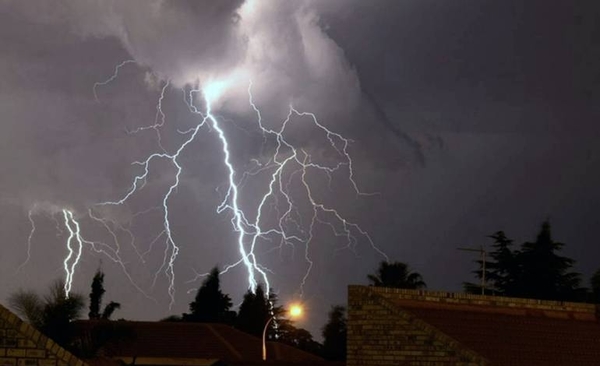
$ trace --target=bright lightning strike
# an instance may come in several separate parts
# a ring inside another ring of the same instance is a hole
[[[91,209],[87,212],[89,217],[93,222],[98,222],[110,235],[113,240],[112,244],[96,241],[86,240],[81,233],[81,225],[79,220],[75,218],[74,212],[65,208],[59,211],[62,218],[62,222],[58,220],[55,214],[51,213],[50,218],[56,222],[57,237],[61,237],[63,233],[62,227],[66,228],[68,235],[66,242],[67,255],[63,261],[63,266],[65,273],[65,284],[64,286],[65,294],[68,298],[72,289],[75,273],[83,254],[84,246],[89,248],[92,252],[105,256],[122,268],[124,274],[135,288],[147,298],[155,302],[156,300],[145,292],[136,282],[129,271],[126,267],[121,252],[122,248],[116,231],[117,229],[125,233],[130,239],[129,243],[143,264],[144,260],[143,254],[139,252],[135,244],[135,238],[132,232],[127,228],[116,222],[101,218],[94,215]],[[28,215],[32,229],[28,237],[27,257],[25,261],[21,263],[16,273],[24,267],[30,261],[32,241],[36,230],[36,225],[32,215],[37,211],[37,202],[29,211]],[[41,212],[45,211],[42,207]]]
[[[69,235],[66,242],[68,254],[64,260],[65,279],[65,294],[70,293],[76,268],[82,255],[83,246],[87,245],[96,253],[103,254],[119,265],[132,284],[147,297],[153,300],[134,280],[124,264],[117,229],[128,235],[132,246],[141,263],[146,263],[146,257],[157,243],[164,242],[162,265],[154,274],[153,287],[161,273],[167,278],[170,307],[175,303],[175,266],[180,250],[171,220],[171,201],[178,189],[184,168],[180,158],[196,139],[203,127],[207,127],[208,133],[214,133],[220,147],[221,162],[226,171],[224,197],[216,209],[217,214],[230,214],[239,258],[224,267],[222,273],[241,265],[245,267],[249,289],[254,291],[260,282],[265,285],[266,294],[270,292],[269,274],[274,273],[260,262],[258,247],[277,239],[280,243],[265,252],[288,245],[292,247],[302,246],[307,268],[299,286],[300,297],[312,268],[311,250],[317,225],[328,226],[336,237],[345,239],[347,249],[353,250],[359,242],[366,242],[379,254],[387,260],[387,255],[376,247],[368,233],[355,223],[349,221],[336,209],[319,200],[311,183],[310,175],[324,175],[330,184],[335,176],[344,175],[357,195],[363,195],[354,178],[353,162],[348,151],[351,140],[325,127],[313,113],[300,111],[290,106],[286,117],[277,128],[266,128],[259,106],[254,100],[251,82],[247,88],[248,104],[255,115],[256,131],[263,136],[263,154],[270,142],[271,153],[261,159],[251,159],[253,168],[239,173],[234,163],[231,147],[223,121],[213,113],[213,105],[240,79],[240,74],[235,73],[228,78],[207,83],[200,89],[192,89],[184,93],[184,100],[191,113],[199,117],[193,128],[179,132],[183,139],[173,148],[163,147],[160,130],[165,126],[166,117],[162,105],[171,82],[166,81],[161,89],[153,124],[128,131],[131,135],[153,129],[157,135],[159,151],[131,164],[141,169],[134,176],[129,189],[117,200],[98,203],[96,207],[121,206],[144,189],[150,174],[160,161],[167,162],[175,169],[156,206],[133,216],[157,209],[161,211],[162,229],[143,253],[137,249],[133,232],[126,227],[89,210],[89,219],[98,224],[111,236],[113,245],[85,240],[81,235],[79,223],[70,210],[62,209],[64,223]],[[299,121],[319,133],[335,156],[333,163],[320,163],[306,149],[294,145],[289,126]],[[256,207],[241,207],[244,183],[259,176],[266,177],[267,185]],[[97,87],[107,85],[117,78],[120,68],[135,61],[127,60],[117,65],[110,79],[94,84],[93,91],[97,101]],[[35,226],[30,212],[29,216],[32,226],[28,242],[28,257]],[[201,99],[203,108],[195,104],[195,99]],[[302,199],[303,209],[296,203]],[[193,281],[206,274],[198,274]]]
[[[235,179],[235,171],[229,160],[228,142],[216,118],[210,112],[210,96],[222,94],[221,85],[210,85],[204,93],[207,109],[206,113],[222,142],[224,155],[224,162],[229,172],[229,187],[225,198],[216,212],[221,213],[225,209],[231,210],[233,214],[232,224],[238,235],[238,244],[241,260],[225,268],[223,272],[227,272],[232,267],[242,263],[247,267],[249,287],[254,290],[257,284],[255,273],[258,273],[265,285],[268,294],[270,286],[265,268],[258,263],[255,250],[260,239],[268,240],[269,236],[277,234],[285,244],[303,243],[305,247],[305,257],[308,267],[300,285],[300,295],[314,263],[310,258],[309,247],[313,239],[313,230],[316,223],[324,223],[332,227],[337,236],[344,235],[348,241],[348,247],[352,247],[358,241],[356,233],[366,239],[375,250],[387,260],[387,255],[377,248],[368,234],[357,225],[349,222],[336,210],[328,207],[315,199],[306,177],[309,170],[315,170],[325,173],[331,181],[331,175],[345,166],[348,172],[348,178],[357,194],[362,195],[353,177],[352,159],[348,153],[349,140],[323,126],[312,113],[298,111],[291,107],[279,130],[268,129],[263,125],[260,110],[254,102],[250,84],[248,88],[249,103],[256,114],[258,126],[265,139],[269,136],[273,137],[277,143],[274,154],[266,166],[258,163],[260,173],[271,170],[267,192],[263,196],[254,214],[255,222],[249,222],[245,213],[238,205],[239,185]],[[331,146],[343,160],[332,167],[317,164],[311,161],[311,157],[305,150],[297,148],[285,138],[286,128],[293,117],[308,117],[314,126],[324,133]],[[291,222],[297,229],[298,223],[291,217],[295,208],[290,192],[290,182],[295,173],[286,178],[283,173],[289,165],[294,172],[300,172],[301,180],[306,196],[314,210],[307,230],[302,230],[304,237],[290,234],[286,222]],[[277,228],[266,228],[262,221],[266,204],[271,200],[277,201],[282,196],[287,206],[284,212],[279,215]],[[335,230],[333,223],[323,221],[318,215],[331,215],[342,227],[342,234]],[[247,244],[245,237],[251,238]],[[259,172],[249,173],[253,176]]]
[[[64,261],[64,267],[66,274],[66,276],[64,288],[66,297],[69,297],[72,286],[72,282],[76,267],[81,257],[83,246],[83,241],[80,235],[80,227],[78,222],[74,218],[72,212],[66,209],[63,209],[64,223],[69,233],[69,236],[67,240],[67,244],[68,254]]]

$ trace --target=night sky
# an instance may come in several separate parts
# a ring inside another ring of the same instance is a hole
[[[307,306],[307,318],[298,323],[318,337],[330,305],[345,303],[347,284],[366,284],[366,277],[384,258],[406,262],[423,276],[430,290],[461,291],[461,282],[472,280],[474,253],[456,251],[456,247],[491,245],[486,236],[502,229],[518,243],[535,239],[541,221],[550,219],[555,240],[566,243],[564,254],[573,258],[586,283],[600,264],[598,229],[600,225],[600,8],[596,1],[377,0],[361,1],[102,1],[92,0],[34,1],[0,0],[0,302],[19,288],[43,291],[53,279],[65,278],[63,262],[68,254],[63,209],[74,213],[84,239],[119,253],[120,263],[86,245],[74,274],[73,290],[87,295],[94,271],[100,267],[106,272],[106,299],[123,303],[115,317],[155,320],[185,311],[205,273],[218,264],[222,268],[241,260],[230,209],[217,214],[220,203],[228,200],[228,172],[217,130],[207,123],[179,156],[180,180],[168,201],[170,229],[179,251],[173,263],[175,302],[171,309],[165,261],[174,250],[165,239],[162,201],[178,170],[168,159],[152,160],[145,184],[122,205],[98,205],[122,199],[144,168],[133,163],[156,153],[174,154],[202,119],[187,103],[206,113],[202,92],[188,93],[228,81],[210,107],[228,141],[240,207],[253,223],[260,201],[269,188],[278,139],[260,133],[257,114],[249,104],[248,87],[266,128],[280,130],[292,105],[297,111],[314,113],[322,129],[307,116],[292,115],[284,137],[308,163],[338,169],[329,174],[311,166],[303,173],[297,164],[283,170],[281,181],[296,207],[283,221],[288,234],[300,238],[284,241],[277,234],[258,238],[253,254],[283,304],[299,299]],[[221,276],[223,289],[239,304],[248,284],[246,267],[239,265]],[[260,214],[264,228],[275,228],[287,208],[284,196],[271,197]],[[302,176],[309,185],[312,199],[339,214],[321,211],[316,219]],[[343,153],[343,141],[336,136],[347,138],[353,174]],[[277,155],[283,159],[293,151],[287,146]]]

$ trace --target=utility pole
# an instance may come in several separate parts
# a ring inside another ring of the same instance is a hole
[[[481,294],[485,296],[486,278],[486,252],[483,245],[481,245],[479,249],[475,248],[464,248],[460,247],[456,249],[463,251],[478,252],[479,252],[481,256],[482,266],[481,287]]]

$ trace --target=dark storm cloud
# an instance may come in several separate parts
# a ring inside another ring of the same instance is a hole
[[[589,244],[597,217],[590,208],[598,209],[600,198],[593,186],[599,182],[598,117],[600,58],[599,34],[594,26],[600,12],[596,2],[486,1],[474,3],[466,1],[370,1],[350,3],[346,2],[319,2],[328,34],[344,49],[348,59],[357,68],[363,90],[377,100],[393,124],[423,143],[443,139],[445,148],[428,154],[426,167],[420,171],[402,172],[394,178],[387,177],[386,194],[402,198],[387,206],[377,230],[394,231],[382,236],[395,238],[400,256],[415,261],[433,278],[434,286],[456,286],[457,273],[465,273],[470,266],[454,252],[454,246],[479,245],[486,234],[498,229],[513,231],[518,241],[532,237],[540,220],[550,216],[556,223],[556,236],[569,243],[568,249],[577,254],[591,248]],[[580,261],[580,270],[587,274],[598,265],[585,256],[572,255]],[[424,225],[433,227],[433,237],[423,229]],[[425,132],[435,139],[422,139]],[[440,277],[442,266],[448,273]]]
[[[324,17],[330,26],[328,33],[345,51],[349,59],[359,70],[363,87],[373,95],[407,129],[420,128],[455,131],[543,133],[557,129],[590,131],[591,124],[585,119],[573,117],[594,112],[590,98],[590,89],[596,89],[600,67],[593,60],[598,58],[597,33],[590,27],[598,13],[598,6],[592,2],[565,3],[537,1],[484,1],[473,4],[464,1],[442,2],[438,1],[406,2],[377,1],[366,3],[359,1],[350,6],[345,2],[339,2],[339,8],[324,9]],[[365,52],[364,45],[369,46],[369,52]]]
[[[138,63],[148,66],[161,77],[171,79],[181,84],[199,77],[193,73],[209,68],[214,72],[226,70],[236,64],[244,51],[244,40],[239,38],[235,28],[239,17],[237,11],[244,1],[240,0],[227,0],[216,2],[176,1],[172,2],[154,1],[87,1],[51,1],[35,4],[30,2],[8,1],[6,6],[14,13],[20,13],[31,21],[44,24],[61,24],[68,27],[72,33],[85,37],[114,37],[120,40],[129,53]]]
[[[132,136],[125,132],[154,122],[160,89],[169,78],[175,87],[168,89],[163,106],[167,119],[162,143],[170,150],[182,141],[180,133],[198,120],[188,113],[178,86],[227,77],[231,68],[247,72],[252,77],[255,100],[270,127],[280,123],[290,103],[300,109],[314,111],[325,125],[354,139],[349,151],[355,158],[355,178],[363,190],[380,194],[358,198],[349,185],[336,183],[329,192],[326,180],[316,194],[337,205],[351,221],[359,222],[391,258],[405,261],[422,273],[432,289],[457,290],[470,275],[471,259],[455,251],[455,247],[485,243],[485,235],[503,229],[518,242],[532,239],[540,220],[551,217],[557,239],[567,243],[567,254],[579,260],[577,269],[587,275],[598,266],[596,248],[590,247],[598,221],[600,174],[599,127],[600,40],[596,27],[599,7],[592,2],[565,3],[542,1],[358,1],[256,2],[246,9],[242,1],[1,1],[0,6],[0,107],[2,130],[0,137],[0,177],[1,197],[0,300],[17,287],[43,287],[48,278],[63,277],[64,237],[57,233],[55,218],[47,215],[67,207],[75,209],[90,237],[104,241],[106,234],[86,216],[87,209],[97,202],[122,197],[137,170],[131,163],[157,150],[153,131]],[[223,265],[236,256],[229,217],[214,215],[224,188],[219,147],[210,133],[204,133],[182,159],[187,168],[172,204],[175,239],[182,244],[176,312],[186,311],[193,270],[204,272],[216,263]],[[315,262],[304,297],[313,308],[309,326],[316,334],[330,303],[344,303],[346,283],[361,283],[382,257],[362,243],[354,251],[342,249],[327,228],[320,228],[311,253]],[[246,80],[242,81],[217,103],[234,143],[235,161],[246,170],[254,158],[265,158],[256,139],[248,138],[255,117],[248,105]],[[148,301],[123,279],[123,269],[104,258],[109,291],[124,305],[123,316],[154,319],[167,314],[162,276],[155,287],[159,305]],[[302,256],[303,248],[261,253],[276,273],[271,279],[282,297],[293,296],[307,265]],[[143,265],[126,240],[122,246],[129,260],[125,267],[148,289],[163,257],[152,251]],[[333,154],[320,143],[323,136],[299,122],[289,138],[326,161]],[[141,248],[146,250],[160,227],[160,210],[153,210],[132,227]],[[106,212],[124,226],[135,212],[157,205],[155,199],[136,197],[129,206]],[[76,277],[76,288],[84,292],[102,256],[86,256]],[[158,165],[147,187],[149,195],[170,182],[173,167]],[[241,269],[222,278],[227,291],[238,297],[246,289]],[[37,225],[29,264],[13,275],[25,258],[30,227],[26,212],[33,207]],[[99,102],[94,100],[91,86],[113,74],[115,65],[128,58],[137,61],[122,68],[116,81],[98,89]],[[259,184],[248,183],[247,192],[260,192]],[[245,196],[250,203],[258,194]]]

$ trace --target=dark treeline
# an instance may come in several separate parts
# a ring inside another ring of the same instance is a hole
[[[104,284],[104,273],[99,269],[93,277],[89,299],[90,299],[88,317],[96,322],[85,339],[78,336],[73,321],[81,318],[85,307],[85,296],[72,292],[67,296],[65,290],[65,283],[61,280],[56,281],[51,284],[47,294],[42,296],[32,291],[20,290],[10,295],[8,299],[9,305],[21,317],[64,348],[81,357],[93,357],[102,347],[106,342],[121,338],[128,333],[116,322],[110,322],[112,315],[121,307],[120,303],[110,301],[101,311],[103,297],[105,293]]]
[[[189,313],[185,313],[180,316],[173,316],[163,319],[164,321],[222,323],[230,325],[240,330],[262,338],[263,330],[267,327],[266,337],[268,340],[282,342],[312,353],[320,355],[324,354],[323,346],[314,340],[310,332],[304,329],[295,327],[292,320],[288,318],[286,309],[278,304],[278,298],[274,292],[266,294],[262,285],[258,285],[254,291],[247,291],[237,312],[232,310],[232,304],[230,296],[223,293],[220,286],[219,270],[216,266],[211,271],[196,293],[195,299],[189,305]]]
[[[493,295],[565,301],[584,301],[600,303],[600,269],[592,276],[590,289],[582,286],[581,275],[573,270],[575,260],[558,254],[566,245],[552,239],[550,222],[544,221],[535,241],[525,242],[518,246],[501,230],[488,237],[492,242],[485,261],[476,261],[478,268],[472,272],[481,280],[485,271],[485,295]],[[173,315],[161,321],[220,323],[227,324],[255,336],[262,337],[263,328],[267,327],[267,340],[282,342],[323,357],[329,360],[345,361],[347,322],[346,308],[340,305],[332,306],[328,315],[328,321],[321,329],[323,344],[316,342],[307,330],[296,327],[284,308],[278,304],[276,293],[266,294],[261,284],[253,291],[247,291],[237,312],[233,310],[230,296],[221,291],[219,269],[215,266],[197,291],[194,300],[189,303],[189,312],[179,316]],[[126,331],[118,326],[118,322],[110,322],[110,318],[121,305],[113,300],[102,309],[104,272],[98,271],[92,279],[88,317],[95,322],[89,339],[83,341],[73,336],[71,322],[81,317],[85,304],[84,297],[76,293],[65,296],[64,283],[57,281],[50,288],[49,294],[42,296],[30,291],[19,291],[9,296],[9,305],[21,316],[45,334],[77,355],[92,357],[108,342],[127,336]],[[427,288],[422,276],[410,268],[405,262],[390,262],[381,262],[375,272],[366,276],[370,286],[414,289]],[[482,291],[481,284],[464,282],[465,291],[478,294]]]
[[[482,260],[476,261],[479,268],[473,272],[480,280],[483,276],[483,268],[485,268],[485,294],[492,295],[564,301],[593,302],[600,302],[600,271],[596,272],[591,281],[591,289],[582,286],[581,274],[573,271],[575,260],[559,254],[566,244],[553,241],[550,222],[545,220],[542,224],[535,241],[522,243],[518,249],[502,230],[488,237],[494,241],[491,250],[484,264]],[[481,284],[465,282],[464,287],[468,293],[481,293]]]

